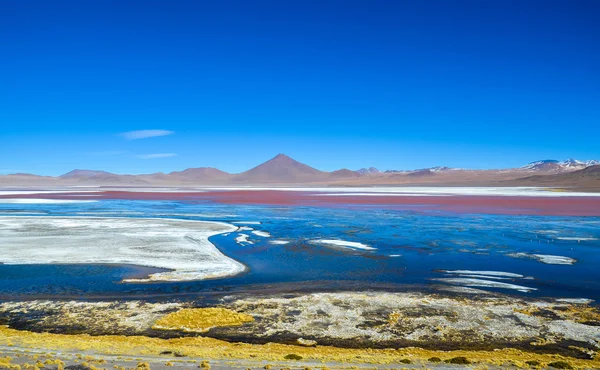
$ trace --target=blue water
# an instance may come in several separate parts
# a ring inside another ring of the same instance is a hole
[[[244,231],[255,244],[242,246],[234,241],[237,233],[216,236],[210,239],[223,253],[245,264],[250,269],[246,274],[226,279],[178,283],[120,284],[122,278],[147,275],[157,270],[136,266],[98,265],[0,265],[0,298],[39,297],[184,297],[248,289],[289,291],[300,289],[348,289],[429,290],[450,285],[432,279],[449,277],[439,270],[491,270],[522,274],[528,278],[505,282],[538,289],[528,293],[503,289],[481,288],[498,292],[531,296],[600,299],[600,217],[517,216],[381,210],[367,207],[333,208],[222,205],[165,201],[106,201],[92,203],[49,205],[0,205],[0,215],[23,215],[26,211],[41,216],[90,216],[157,217],[230,222],[259,221],[261,225],[245,225],[271,234],[272,238],[263,238]],[[576,259],[575,265],[548,265],[534,259],[506,256],[515,252],[564,256]],[[336,239],[363,243],[377,249],[372,251],[336,249],[312,243],[316,239]],[[560,240],[559,237],[596,238],[588,241]],[[285,245],[272,245],[270,241],[281,239],[291,241]]]

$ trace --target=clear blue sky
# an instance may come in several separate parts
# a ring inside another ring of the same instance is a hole
[[[55,175],[77,168],[102,169],[118,173],[165,172],[189,167],[212,166],[233,172],[245,170],[281,152],[323,170],[376,166],[382,169],[409,169],[440,165],[476,168],[516,167],[537,159],[600,158],[600,1],[552,0],[407,1],[341,0],[214,1],[4,0],[0,4],[0,173],[21,172]],[[120,133],[140,130],[169,130],[170,135],[132,140]]]

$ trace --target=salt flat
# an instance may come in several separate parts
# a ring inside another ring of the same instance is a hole
[[[4,198],[0,200],[0,204],[58,204],[81,203],[87,203],[98,202],[95,200],[80,200],[58,199],[53,199],[31,198]]]
[[[245,266],[221,253],[208,239],[212,235],[235,231],[237,227],[225,223],[183,220],[139,218],[71,217],[0,217],[0,263],[15,264],[128,264],[168,269],[172,270],[153,274],[144,279],[124,281],[129,282],[169,281],[189,281],[232,276],[244,271]]]

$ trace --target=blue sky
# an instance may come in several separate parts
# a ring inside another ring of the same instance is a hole
[[[101,169],[119,173],[166,172],[190,167],[213,166],[232,172],[242,171],[282,152],[322,170],[374,166],[384,169],[409,169],[440,165],[475,168],[515,167],[539,159],[600,159],[600,1],[427,0],[359,1],[300,0],[278,1],[164,1],[140,0],[36,1],[4,0],[0,5],[0,173],[21,172],[55,175],[77,168]],[[122,134],[142,130],[165,130],[169,135],[132,139]]]

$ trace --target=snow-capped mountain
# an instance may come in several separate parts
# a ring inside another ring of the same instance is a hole
[[[580,170],[590,166],[600,164],[600,161],[596,160],[588,160],[584,161],[573,159],[568,159],[563,161],[551,160],[543,160],[532,162],[520,168],[529,171],[563,172]]]
[[[412,170],[387,170],[383,173],[407,173],[422,172],[426,171],[431,172],[442,172],[454,170],[458,170],[460,169],[443,166],[435,166],[437,167],[424,168]]]
[[[432,172],[441,172],[451,170],[453,170],[454,169],[449,167],[443,166],[435,166],[437,167],[433,167],[426,169],[429,170]]]
[[[593,165],[597,165],[600,164],[600,161],[596,160],[589,160],[583,161],[572,159],[568,159],[559,163],[565,168],[570,169],[582,169]]]
[[[357,172],[362,175],[374,174],[378,174],[382,172],[381,171],[374,167],[371,167],[367,168],[362,168],[356,171]]]

